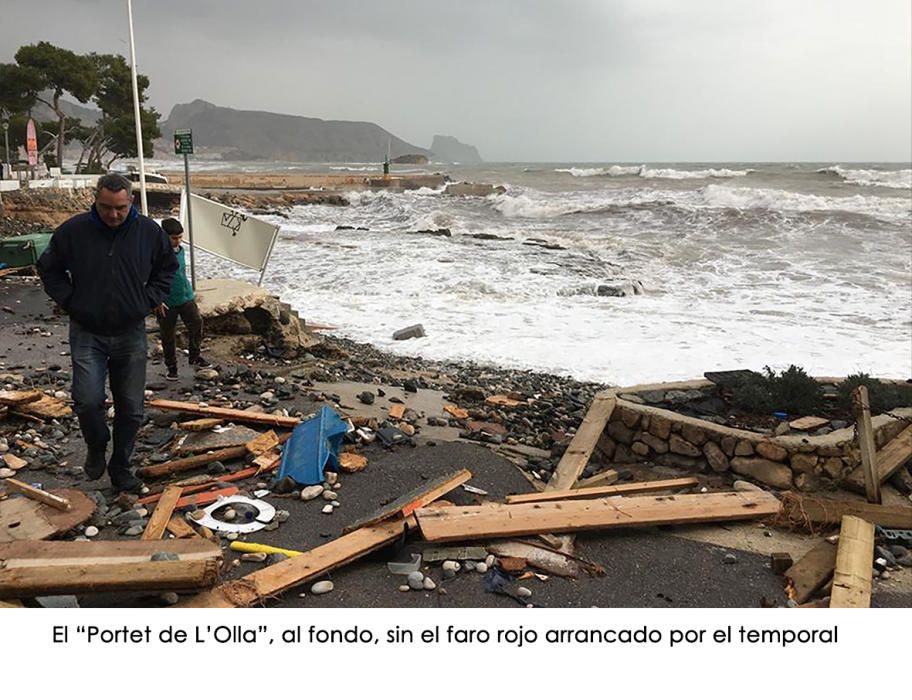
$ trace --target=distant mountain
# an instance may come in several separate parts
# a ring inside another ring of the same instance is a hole
[[[441,160],[462,163],[476,163],[483,162],[476,148],[473,146],[461,143],[455,138],[451,136],[434,135],[431,150],[437,160]]]
[[[175,105],[167,119],[161,125],[163,139],[156,144],[156,153],[173,153],[172,137],[175,129],[188,128],[193,130],[194,148],[201,154],[219,155],[223,158],[235,160],[272,160],[318,162],[382,162],[389,150],[392,157],[408,154],[430,155],[429,151],[404,141],[375,124],[368,122],[332,121],[260,111],[239,110],[217,106],[202,100],[196,100],[188,104]]]
[[[84,126],[90,126],[99,120],[102,116],[101,111],[88,106],[84,106],[61,98],[59,105],[66,116],[81,120]],[[41,102],[37,102],[31,111],[32,117],[39,121],[56,121],[57,117],[53,110]],[[46,100],[52,103],[52,94],[49,92],[40,93],[41,98]]]

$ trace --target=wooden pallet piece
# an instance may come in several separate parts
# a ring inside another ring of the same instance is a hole
[[[882,483],[888,479],[912,458],[912,425],[910,425],[878,452],[876,458],[876,466],[879,482]],[[856,467],[845,480],[846,486],[854,490],[865,493],[865,480],[863,467]]]
[[[0,543],[22,540],[41,540],[62,534],[87,521],[95,511],[96,503],[79,489],[53,489],[50,493],[68,500],[72,506],[65,512],[47,505],[22,497],[8,498],[0,501]]]
[[[675,496],[633,496],[622,500],[606,499],[509,505],[495,504],[427,509],[419,509],[416,513],[423,536],[433,542],[510,537],[543,533],[573,532],[621,527],[711,522],[768,517],[779,513],[779,501],[772,494],[732,492]]]
[[[858,517],[848,515],[843,517],[836,558],[830,604],[830,608],[870,608],[872,582],[874,542],[874,525]]]
[[[167,486],[154,509],[143,533],[141,539],[146,540],[160,540],[164,534],[169,521],[182,493],[181,487],[177,486]]]
[[[343,534],[398,516],[407,517],[419,508],[426,506],[460,485],[467,482],[473,477],[469,470],[463,469],[419,486],[376,511],[349,525],[343,529]]]
[[[197,538],[202,537],[188,522],[178,515],[172,515],[166,526],[167,531],[176,538],[181,539]]]
[[[280,594],[289,589],[313,580],[333,570],[358,559],[397,540],[410,528],[416,527],[414,517],[386,521],[362,528],[301,554],[247,575],[238,580],[224,583],[210,591],[202,593],[181,602],[178,607],[209,608],[250,607]]]
[[[299,418],[261,413],[256,413],[221,407],[201,406],[195,403],[161,399],[155,399],[145,402],[148,407],[166,411],[172,411],[181,412],[240,423],[261,424],[279,427],[293,428],[301,422]]]
[[[204,467],[215,461],[226,461],[241,458],[247,455],[247,448],[243,445],[225,448],[211,453],[183,458],[140,468],[137,472],[143,478],[156,478]]]
[[[58,510],[65,511],[71,509],[71,504],[68,499],[31,486],[14,478],[7,478],[4,483],[6,490],[19,493],[33,500],[50,506]]]
[[[832,576],[835,566],[837,549],[835,544],[822,540],[786,571],[784,576],[791,581],[794,591],[794,597],[797,603],[802,604],[806,603],[815,591],[819,590]]]
[[[545,491],[540,493],[508,495],[503,502],[508,504],[545,502],[552,501],[594,498],[602,498],[608,496],[641,494],[669,490],[674,490],[693,487],[699,485],[699,479],[695,477],[683,477],[681,478],[643,482],[635,482],[609,486],[582,488],[554,491]]]
[[[598,441],[616,406],[616,397],[610,393],[604,393],[596,396],[589,408],[586,415],[550,479],[546,490],[569,490],[582,473],[585,468]]]

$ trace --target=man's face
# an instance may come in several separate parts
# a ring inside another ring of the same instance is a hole
[[[169,235],[170,242],[173,249],[176,253],[179,248],[182,242],[182,232],[177,234]]]
[[[122,224],[128,216],[132,202],[131,195],[126,190],[122,190],[115,192],[103,188],[97,193],[95,203],[97,212],[102,221],[108,226],[112,228],[116,228]]]

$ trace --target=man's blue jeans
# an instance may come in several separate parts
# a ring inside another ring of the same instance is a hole
[[[108,374],[115,412],[113,424],[113,450],[108,466],[108,472],[114,485],[128,477],[130,461],[137,433],[143,421],[144,396],[147,352],[147,339],[144,320],[118,335],[109,336],[93,333],[71,319],[69,336],[73,370],[72,391],[74,406],[86,444],[92,450],[105,451],[110,435],[106,422],[105,396],[105,379]]]

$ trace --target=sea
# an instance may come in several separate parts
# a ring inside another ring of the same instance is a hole
[[[262,216],[282,227],[263,284],[291,303],[308,322],[333,325],[333,333],[398,354],[540,371],[622,386],[702,377],[706,371],[800,366],[813,375],[842,376],[858,372],[901,379],[912,377],[912,169],[909,164],[771,163],[684,164],[592,163],[432,163],[425,166],[393,166],[393,174],[443,172],[453,180],[501,185],[505,192],[483,197],[455,197],[438,190],[350,192],[350,206],[295,206],[280,216]],[[194,170],[378,173],[378,164],[231,163],[193,162]],[[239,277],[256,282],[258,273],[201,253],[197,259],[201,275]],[[394,342],[394,330],[421,323],[426,337]],[[416,232],[449,229],[450,236]]]

